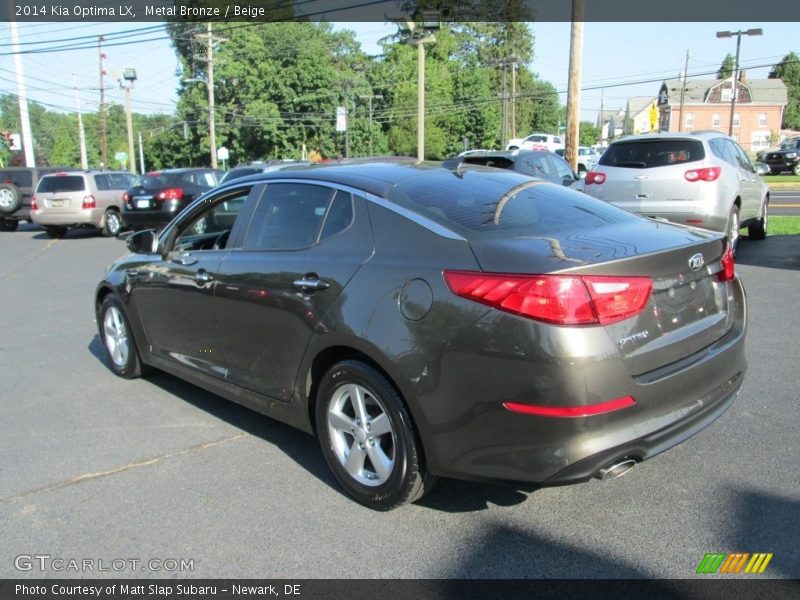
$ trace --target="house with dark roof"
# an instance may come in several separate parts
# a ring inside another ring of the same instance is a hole
[[[600,144],[605,145],[622,135],[624,130],[625,110],[621,108],[614,110],[603,110],[599,113],[596,125],[600,130]]]
[[[657,102],[659,113],[659,129],[663,131],[686,131],[712,129],[728,132],[730,123],[733,88],[733,77],[725,79],[690,79],[684,84],[682,79],[665,80],[661,87]],[[781,79],[747,79],[745,71],[741,71],[735,87],[736,101],[733,116],[732,136],[745,150],[754,151],[769,147],[771,139],[777,139],[788,98],[786,87]],[[683,106],[681,111],[681,97]]]

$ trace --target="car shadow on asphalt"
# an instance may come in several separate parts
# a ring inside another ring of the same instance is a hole
[[[737,264],[747,265],[789,270],[800,270],[800,235],[779,235],[768,237],[764,240],[751,240],[744,236],[740,238],[737,250],[736,259]]]
[[[317,439],[300,430],[263,415],[159,370],[154,370],[146,376],[146,381],[179,398],[205,412],[249,434],[275,445],[300,466],[341,495],[346,496],[331,472],[322,455]],[[529,495],[538,488],[533,485],[496,485],[449,479],[441,479],[431,492],[415,504],[447,513],[461,513],[485,510],[492,506],[514,506],[527,500]],[[110,369],[107,354],[101,343],[99,335],[95,334],[88,346],[88,351]]]

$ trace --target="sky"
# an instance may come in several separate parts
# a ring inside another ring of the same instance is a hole
[[[740,64],[750,78],[766,78],[771,66],[791,51],[800,52],[796,23],[753,22],[749,23],[586,23],[584,29],[581,108],[581,120],[595,121],[602,102],[605,109],[625,108],[628,96],[656,96],[662,79],[676,77],[683,71],[687,49],[690,53],[688,76],[717,71],[726,53],[735,54],[736,38],[717,39],[715,31],[758,28],[765,30],[762,37],[742,37]],[[139,78],[132,93],[132,110],[144,113],[173,113],[178,83],[176,58],[164,31],[154,29],[154,23],[29,23],[18,24],[21,49],[37,49],[61,45],[57,40],[85,37],[87,50],[30,53],[22,55],[28,99],[48,105],[52,110],[75,111],[74,76],[83,111],[96,111],[99,104],[99,69],[96,35],[129,32],[134,34],[120,41],[149,40],[141,43],[105,47],[106,102],[124,103],[124,94],[116,81],[123,68],[134,67]],[[535,37],[533,62],[528,66],[542,79],[551,82],[560,93],[562,105],[566,102],[570,23],[532,23],[530,27]],[[368,23],[339,23],[334,26],[355,31],[364,51],[371,55],[380,53],[379,39],[397,31],[396,24]],[[0,93],[16,93],[15,67],[8,36],[0,46]]]

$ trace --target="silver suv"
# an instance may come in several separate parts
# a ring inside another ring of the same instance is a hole
[[[42,225],[50,238],[64,238],[69,227],[97,227],[106,236],[116,236],[124,226],[121,216],[122,196],[134,180],[134,176],[127,172],[101,171],[66,171],[44,176],[39,181],[32,200],[31,213],[33,222]]]
[[[717,131],[698,131],[687,133],[666,133],[634,135],[612,143],[600,158],[597,168],[587,173],[584,191],[590,195],[640,215],[728,233],[731,245],[735,248],[741,226],[747,226],[750,239],[764,239],[767,235],[769,190],[758,175],[768,173],[768,167],[759,163],[753,164],[739,145],[729,136]]]

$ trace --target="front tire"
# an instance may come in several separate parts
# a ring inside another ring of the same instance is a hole
[[[324,456],[335,477],[350,496],[360,503],[375,510],[386,511],[414,501],[431,489],[437,479],[427,473],[423,454],[412,419],[399,393],[388,379],[374,368],[360,361],[348,360],[336,364],[322,377],[317,394],[316,413],[317,431]]]
[[[769,203],[768,199],[765,199],[763,207],[763,213],[760,219],[759,219],[753,224],[748,226],[748,237],[754,240],[763,240],[767,237],[768,231],[769,209]]]
[[[120,377],[131,379],[141,376],[144,371],[127,317],[121,301],[115,294],[109,294],[103,300],[97,312],[97,321],[100,338],[108,355],[111,369]]]
[[[797,176],[800,176],[800,162],[799,162],[795,164],[792,170],[792,173]]]

